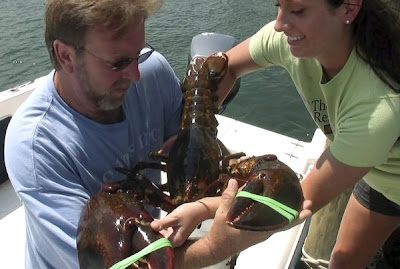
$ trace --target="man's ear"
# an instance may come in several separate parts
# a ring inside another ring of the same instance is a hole
[[[55,55],[63,71],[69,73],[73,72],[77,62],[77,57],[75,49],[72,46],[65,43],[59,40],[55,40],[53,43],[53,49],[55,53]]]
[[[348,0],[344,3],[343,4],[345,12],[344,16],[345,22],[345,23],[348,21],[350,25],[356,18],[357,17],[363,3],[363,0]]]

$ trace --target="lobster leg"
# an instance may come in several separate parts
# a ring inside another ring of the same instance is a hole
[[[218,139],[217,138],[217,142],[220,148],[220,160],[222,163],[221,167],[222,172],[225,172],[226,174],[226,168],[230,165],[229,162],[230,160],[234,159],[238,159],[241,157],[247,155],[243,152],[231,154],[227,147]]]
[[[164,154],[161,154],[157,152],[150,152],[149,155],[149,157],[155,160],[159,160],[165,163],[167,163],[168,159],[168,156]]]
[[[130,172],[128,173],[133,174],[139,173],[142,170],[147,168],[160,170],[164,172],[166,172],[166,165],[162,163],[144,162],[138,162],[133,169],[129,170]]]
[[[158,207],[165,211],[170,212],[178,206],[171,200],[170,196],[166,195],[157,185],[152,182],[144,175],[136,172],[136,167],[132,170],[121,168],[116,168],[116,170],[128,176],[128,180],[130,180],[137,183],[137,187],[135,190],[135,194],[144,197],[141,199],[146,199],[149,204],[153,206]]]

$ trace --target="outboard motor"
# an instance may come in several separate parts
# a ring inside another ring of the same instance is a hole
[[[204,33],[194,36],[192,39],[190,50],[188,57],[188,64],[192,58],[197,56],[206,57],[214,53],[219,52],[225,52],[237,45],[239,43],[237,39],[229,35],[214,33]],[[240,87],[240,77],[235,83],[232,89],[228,95],[219,109],[218,113],[220,114],[224,111],[226,107],[232,100],[238,92]]]

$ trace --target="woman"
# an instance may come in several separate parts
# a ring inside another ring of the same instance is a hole
[[[334,249],[331,256],[330,265],[332,269],[365,268],[391,233],[400,223],[400,122],[400,48],[399,1],[368,0],[277,0],[279,9],[276,21],[269,23],[253,36],[229,51],[229,70],[220,85],[219,93],[220,97],[219,105],[227,95],[236,79],[250,72],[275,65],[282,66],[288,71],[306,106],[317,125],[332,142],[331,146],[323,152],[313,169],[302,183],[305,199],[312,201],[311,211],[315,212],[350,187],[355,187],[345,212]],[[185,220],[178,217],[182,209],[161,220],[152,224],[154,228],[159,229],[171,226],[175,227],[174,236],[185,234]]]

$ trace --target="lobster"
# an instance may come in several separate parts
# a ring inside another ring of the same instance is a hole
[[[108,266],[132,254],[145,245],[150,245],[162,237],[149,229],[149,224],[153,219],[144,209],[143,204],[149,204],[170,212],[180,205],[206,197],[220,195],[225,188],[226,176],[236,178],[243,187],[227,216],[227,223],[235,228],[259,231],[266,231],[281,228],[297,217],[303,201],[303,195],[297,175],[285,164],[272,154],[249,158],[238,163],[228,165],[229,160],[238,158],[245,155],[244,153],[229,154],[228,150],[217,138],[217,130],[218,122],[215,115],[218,111],[215,105],[216,98],[214,94],[218,83],[227,70],[228,58],[224,53],[217,53],[207,57],[194,57],[188,65],[187,74],[182,83],[182,89],[185,101],[180,128],[175,142],[168,155],[151,152],[149,156],[158,161],[152,163],[140,162],[132,169],[115,168],[128,176],[125,181],[105,185],[102,192],[90,199],[81,219],[78,231],[78,251],[81,268],[91,268],[87,266],[100,260],[102,265]],[[173,254],[168,246],[141,258],[142,263],[135,263],[134,268],[147,268],[147,263],[152,268],[173,268]],[[166,172],[168,180],[166,186],[157,186],[139,172],[146,168],[159,169]],[[124,229],[117,228],[115,224],[124,222]],[[158,261],[158,255],[163,255],[162,264]],[[99,210],[106,207],[105,212]]]

